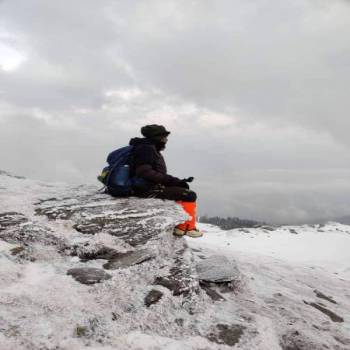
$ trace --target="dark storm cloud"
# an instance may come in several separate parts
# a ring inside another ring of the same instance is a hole
[[[350,6],[346,1],[303,0],[289,1],[170,1],[166,0],[49,2],[42,0],[9,0],[0,2],[0,41],[12,56],[0,58],[0,140],[1,167],[29,176],[48,180],[93,181],[108,151],[127,142],[146,123],[163,123],[173,131],[167,153],[170,171],[180,176],[194,175],[198,179],[194,185],[200,194],[201,212],[239,216],[277,222],[309,221],[316,218],[346,215],[350,212],[348,176],[349,162],[348,113],[350,105],[348,97],[350,49],[348,43]]]

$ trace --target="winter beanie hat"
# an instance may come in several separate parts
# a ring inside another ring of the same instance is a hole
[[[171,132],[167,131],[165,127],[161,125],[151,124],[153,125],[147,125],[142,127],[141,129],[141,133],[144,137],[152,139],[160,139],[160,138],[168,136],[170,133]]]

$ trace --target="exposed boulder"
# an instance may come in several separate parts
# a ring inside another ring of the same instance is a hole
[[[156,303],[162,298],[163,294],[163,293],[158,290],[152,289],[146,296],[144,301],[146,306],[148,307]]]
[[[155,257],[154,253],[151,251],[147,249],[140,249],[142,250],[131,251],[124,253],[115,254],[109,261],[109,262],[103,265],[104,269],[112,270],[120,268],[126,268],[135,265],[140,264],[151,259]]]
[[[98,283],[112,278],[112,276],[108,274],[102,269],[86,267],[81,267],[83,268],[73,268],[67,271],[67,275],[68,275],[72,276],[75,280],[83,284],[87,284],[88,285]]]
[[[199,279],[201,281],[218,283],[225,282],[231,282],[239,279],[239,272],[237,266],[233,264],[234,263],[223,256],[215,255],[203,260],[199,261],[196,267]]]

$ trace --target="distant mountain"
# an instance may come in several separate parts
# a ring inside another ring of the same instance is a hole
[[[333,221],[341,223],[341,224],[350,225],[350,215],[346,215],[348,216],[338,217],[340,218],[335,218]]]
[[[25,179],[24,177],[20,176],[14,175],[6,171],[0,170],[0,175],[4,175],[15,178],[20,179]]]
[[[235,217],[228,217],[224,218],[216,216],[212,217],[210,217],[205,215],[200,217],[200,222],[205,223],[211,224],[220,227],[221,229],[228,230],[238,228],[249,228],[258,227],[264,225],[267,223],[255,221],[254,220],[242,219]]]

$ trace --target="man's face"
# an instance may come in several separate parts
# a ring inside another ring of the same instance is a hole
[[[161,142],[165,144],[168,142],[168,136],[165,136],[161,138],[160,141]]]
[[[157,146],[158,150],[162,151],[163,150],[166,148],[166,145],[168,141],[168,137],[166,136],[163,137],[157,140]]]

